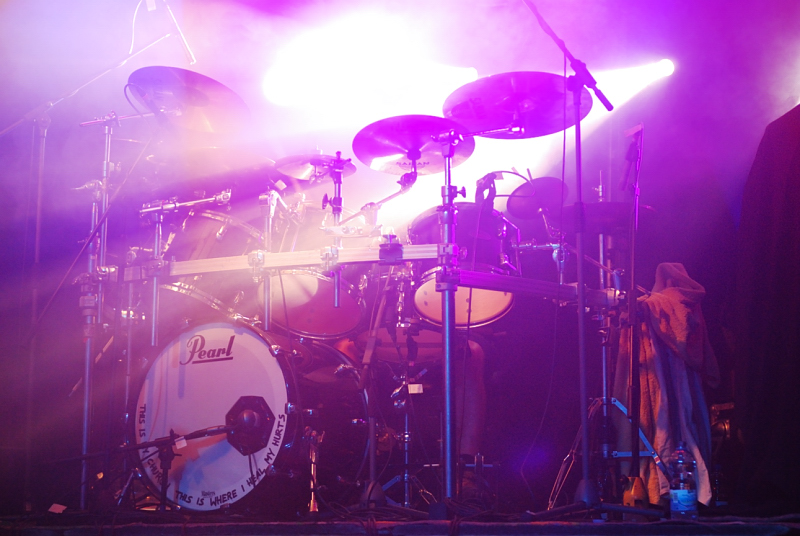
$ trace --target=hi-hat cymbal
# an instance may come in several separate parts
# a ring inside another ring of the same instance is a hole
[[[275,169],[280,173],[289,177],[302,181],[309,181],[313,183],[321,181],[333,171],[336,165],[337,157],[317,154],[302,154],[298,155],[289,156],[279,159],[275,164]],[[355,165],[350,162],[343,163],[342,178],[352,175],[356,170]]]
[[[446,100],[443,106],[444,116],[460,123],[475,135],[500,139],[518,139],[538,137],[561,131],[575,124],[571,95],[566,89],[566,79],[562,76],[550,73],[521,71],[497,74],[471,82],[455,90]],[[586,88],[581,88],[581,120],[589,113],[593,99]],[[568,99],[565,114],[565,98]]]
[[[525,183],[516,188],[509,197],[507,203],[507,211],[514,217],[524,220],[538,218],[540,209],[546,209],[551,212],[562,205],[562,196],[566,197],[568,190],[567,186],[560,179],[553,177],[541,177]]]
[[[195,72],[173,67],[151,66],[138,69],[130,75],[128,82],[133,88],[132,92],[135,98],[151,112],[163,112],[170,124],[194,131],[224,133],[236,132],[245,125],[249,117],[249,109],[242,99],[234,92],[222,84],[210,78]]]
[[[444,159],[442,155],[442,144],[433,137],[452,131],[462,136],[455,147],[452,163],[452,168],[465,161],[473,153],[475,141],[463,126],[451,120],[434,116],[420,115],[405,115],[382,119],[367,126],[357,133],[353,141],[353,152],[360,161],[374,170],[396,175],[402,175],[413,170],[415,162],[418,175],[432,174],[444,171]]]

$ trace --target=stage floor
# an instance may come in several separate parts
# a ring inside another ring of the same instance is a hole
[[[405,521],[385,520],[390,512],[379,510],[373,515],[359,514],[348,519],[283,522],[261,522],[230,516],[219,515],[211,517],[169,512],[124,512],[101,514],[69,513],[0,518],[0,532],[10,534],[45,536],[67,536],[101,535],[132,536],[157,534],[172,535],[237,535],[301,536],[312,535],[346,536],[357,534],[397,536],[457,535],[486,536],[543,535],[564,536],[605,536],[610,535],[675,536],[761,536],[791,534],[800,534],[800,515],[771,518],[743,518],[729,517],[701,519],[698,523],[666,520],[648,522],[589,519],[570,521],[525,522],[522,516],[502,516],[483,514],[471,517],[456,517],[450,520],[413,520]]]

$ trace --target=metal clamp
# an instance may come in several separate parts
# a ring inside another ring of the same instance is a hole
[[[252,269],[252,276],[254,281],[258,282],[261,278],[266,260],[266,252],[262,250],[257,250],[248,254],[247,259],[248,264]]]
[[[379,265],[396,265],[402,263],[403,259],[403,247],[401,243],[397,241],[397,237],[394,235],[385,235],[387,242],[379,244]]]
[[[456,267],[458,263],[459,246],[455,243],[451,243],[447,244],[438,244],[437,246],[438,263],[441,265],[449,265]]]
[[[143,263],[142,267],[142,271],[145,277],[154,277],[168,274],[169,270],[169,262],[163,259],[155,259]]]
[[[332,271],[339,261],[339,249],[335,246],[331,246],[322,249],[321,254],[322,266],[324,271]]]

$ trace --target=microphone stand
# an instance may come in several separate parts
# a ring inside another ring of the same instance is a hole
[[[640,457],[639,438],[641,394],[640,373],[639,359],[640,355],[639,327],[635,277],[635,247],[638,230],[640,189],[639,184],[642,154],[643,138],[643,128],[634,135],[627,157],[632,162],[635,158],[636,171],[632,188],[632,212],[629,243],[630,255],[629,262],[628,317],[631,330],[630,339],[630,365],[629,392],[630,396],[628,417],[630,422],[631,452],[631,459],[630,478],[635,479],[640,477]]]
[[[577,196],[575,216],[577,264],[578,357],[579,361],[579,406],[581,410],[581,479],[575,492],[573,504],[562,508],[555,508],[546,512],[548,518],[596,507],[599,502],[598,493],[590,478],[590,461],[587,395],[586,346],[586,331],[585,320],[586,296],[584,268],[584,253],[585,211],[582,188],[581,115],[580,111],[581,93],[584,87],[590,88],[608,111],[613,110],[613,106],[598,88],[596,82],[589,72],[585,64],[572,56],[561,39],[552,30],[530,0],[523,0],[533,13],[545,33],[550,36],[568,60],[575,73],[567,79],[567,88],[573,95],[573,104],[575,116],[575,137],[576,183]],[[543,514],[533,514],[537,520],[544,518]],[[640,509],[632,509],[639,513]]]
[[[34,244],[32,273],[34,278],[38,278],[40,263],[42,223],[42,200],[46,136],[51,120],[47,112],[52,108],[82,90],[110,72],[124,65],[131,59],[167,38],[170,34],[166,34],[151,42],[136,52],[126,56],[76,88],[52,101],[43,102],[0,131],[1,138],[27,121],[33,121],[36,125],[36,161],[31,170],[31,178],[36,177],[37,190],[34,229]],[[32,439],[33,417],[32,413],[33,381],[36,347],[35,338],[42,319],[52,304],[55,293],[40,312],[38,307],[39,295],[38,280],[32,282],[31,299],[31,327],[23,343],[28,347],[28,372],[26,401],[25,446],[26,451],[23,490],[25,509],[31,509],[31,489]],[[85,510],[86,504],[85,492],[87,484],[82,476],[80,507]],[[63,286],[64,277],[56,292]],[[88,412],[84,409],[84,423]],[[87,362],[91,359],[87,349]],[[88,393],[89,387],[85,382],[85,388]],[[104,173],[108,160],[104,164]]]

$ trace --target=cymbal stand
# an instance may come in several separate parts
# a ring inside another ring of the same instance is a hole
[[[109,199],[108,194],[109,182],[112,164],[110,158],[113,127],[119,124],[116,114],[112,111],[104,120],[104,156],[101,180],[87,182],[87,186],[92,192],[92,204],[89,229],[92,234],[86,240],[88,241],[87,272],[79,276],[77,280],[80,284],[81,293],[79,304],[84,319],[83,326],[84,348],[84,368],[83,381],[84,389],[82,423],[82,456],[87,456],[90,447],[91,429],[92,384],[95,341],[103,330],[105,282],[112,271],[106,266],[107,246],[107,221],[99,218],[107,213]],[[89,460],[85,457],[81,462],[80,505],[81,510],[86,510],[89,485]]]
[[[273,243],[272,238],[274,220],[277,204],[280,203],[284,209],[288,209],[280,195],[276,190],[269,188],[267,192],[259,196],[259,204],[261,205],[264,218],[264,226],[263,243],[265,252],[272,252]],[[271,274],[262,270],[261,277],[263,284],[264,317],[262,326],[264,331],[269,331],[271,327]]]
[[[24,123],[30,121],[36,124],[36,161],[31,170],[31,180],[35,170],[37,185],[34,231],[33,272],[34,279],[38,277],[41,250],[42,210],[46,134],[51,122],[48,111],[62,102],[77,94],[83,89],[117,68],[122,66],[129,60],[169,37],[170,34],[165,34],[152,41],[137,51],[127,55],[77,87],[52,100],[43,102],[27,112],[11,124],[0,130],[0,139]],[[33,378],[36,348],[35,338],[43,318],[47,313],[55,296],[60,290],[69,274],[65,274],[47,304],[39,311],[39,280],[32,281],[31,300],[31,325],[23,343],[28,346],[28,382],[26,395],[25,448],[26,453],[23,489],[23,498],[26,511],[31,509],[31,469],[32,459],[31,450],[32,420]],[[89,240],[93,239],[96,230],[93,226]],[[81,507],[85,506],[85,498],[82,492]],[[104,217],[98,217],[98,220],[104,222]],[[74,262],[70,269],[74,267]]]
[[[610,357],[609,348],[612,331],[611,318],[606,310],[600,309],[598,316],[600,323],[602,382],[601,409],[600,454],[607,465],[612,458],[612,428],[610,419],[611,407],[611,398]],[[606,258],[606,254],[608,243],[611,237],[601,232],[598,236],[598,263],[602,266],[598,271],[598,288],[605,289],[610,286],[619,290],[621,286],[619,281],[620,275],[619,270],[612,270],[610,261]],[[608,201],[608,194],[601,174],[598,190],[598,199],[600,203]],[[601,499],[607,499],[612,496],[606,486],[607,478],[603,478],[599,495]]]
[[[323,210],[330,204],[334,218],[334,226],[337,227],[341,224],[342,206],[342,180],[344,168],[352,159],[341,159],[341,151],[336,151],[336,157],[332,162],[330,174],[334,184],[334,194],[333,198],[327,198],[327,195],[323,200]],[[341,268],[338,264],[333,268],[334,286],[334,307],[339,309],[340,305]],[[334,235],[334,248],[336,256],[342,245],[342,236]]]
[[[452,163],[456,145],[463,139],[454,129],[432,137],[441,144],[442,155],[444,159],[444,185],[441,190],[442,204],[439,208],[439,218],[441,233],[441,241],[438,253],[438,263],[441,269],[436,275],[436,290],[442,293],[443,377],[444,411],[443,463],[444,467],[442,503],[455,498],[457,493],[456,483],[457,457],[456,432],[454,368],[455,332],[455,294],[457,285],[452,273],[457,265],[458,247],[455,241],[456,209],[454,203],[459,193],[465,196],[465,189],[459,190],[451,183]],[[420,156],[409,154],[409,158],[415,162]]]

